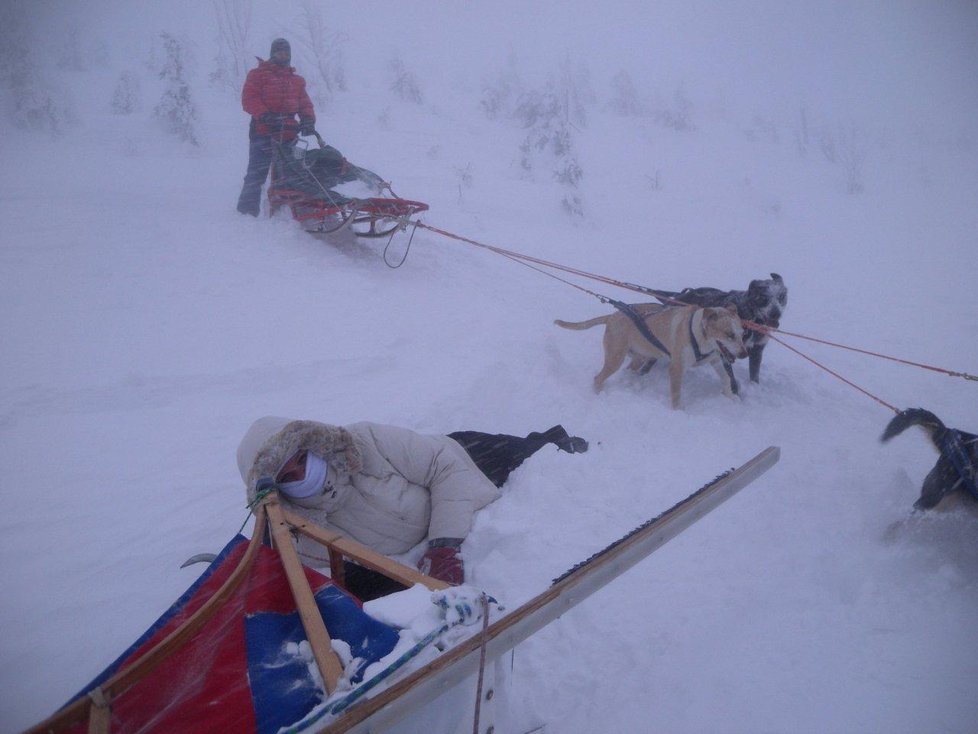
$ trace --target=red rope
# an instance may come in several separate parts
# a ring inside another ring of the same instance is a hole
[[[800,334],[764,326],[744,319],[744,325],[752,329],[768,333],[773,332],[859,353],[901,363],[907,365],[938,372],[954,377],[961,377],[968,380],[978,381],[978,377],[967,373],[951,371],[938,367],[890,356],[882,353],[866,350]]]
[[[872,393],[859,386],[822,364],[773,335],[769,335],[771,339],[775,341],[789,349],[818,367],[824,370],[843,382],[869,397],[889,409],[896,413],[900,412],[898,408],[888,403]]]
[[[531,262],[619,287],[653,296],[664,301],[685,305],[680,301],[649,288],[600,275],[480,242],[419,222],[418,226],[452,239],[483,248],[517,261]],[[959,372],[899,358],[880,353],[862,349],[761,325],[744,319],[743,324],[749,328],[769,334],[775,340],[824,369],[823,366],[773,336],[774,332],[823,344],[941,373],[954,377],[960,377],[967,380],[978,381],[978,376],[963,372]],[[533,269],[595,296],[604,302],[609,302],[607,298],[575,284],[533,267]],[[854,384],[848,383],[857,389],[866,392]],[[840,376],[835,375],[844,381],[849,382]],[[887,407],[893,407],[880,400]],[[878,400],[875,396],[865,393]]]

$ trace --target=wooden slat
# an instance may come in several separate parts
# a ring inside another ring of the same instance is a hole
[[[393,560],[374,551],[360,543],[336,532],[325,529],[284,508],[282,510],[286,521],[300,533],[332,549],[338,550],[345,556],[368,568],[377,571],[402,584],[409,587],[419,583],[432,590],[448,588],[451,584],[426,575],[410,567]]]
[[[181,625],[131,666],[118,672],[101,686],[107,698],[112,700],[151,672],[169,656],[189,640],[205,624],[211,619],[246,578],[257,556],[265,530],[267,520],[264,508],[258,508],[253,535],[246,551],[238,565],[218,591]],[[91,701],[86,695],[28,730],[23,734],[54,734],[86,719]]]
[[[100,704],[94,700],[91,699],[88,720],[88,734],[110,734],[111,718],[111,711],[109,701],[104,701]]]
[[[342,665],[331,645],[331,641],[293,543],[292,537],[277,496],[275,492],[265,500],[264,506],[269,516],[269,525],[278,553],[283,565],[308,640],[328,694],[332,694],[343,671]]]

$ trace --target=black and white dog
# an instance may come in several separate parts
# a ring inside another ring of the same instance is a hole
[[[788,291],[781,276],[771,272],[771,278],[752,280],[746,291],[739,290],[725,291],[711,287],[685,288],[680,292],[656,291],[658,300],[667,305],[675,305],[676,301],[688,304],[707,307],[722,307],[734,305],[740,318],[764,326],[778,328],[783,313],[786,308]],[[768,334],[744,326],[744,343],[748,356],[750,381],[759,383],[759,373],[763,350],[768,341]]]
[[[948,509],[961,504],[971,504],[973,510],[978,509],[978,487],[976,483],[976,468],[978,464],[978,436],[954,429],[947,428],[939,418],[931,412],[920,408],[902,410],[888,424],[881,438],[885,442],[912,426],[920,426],[926,430],[940,455],[935,465],[924,479],[921,494],[914,504],[916,510]]]

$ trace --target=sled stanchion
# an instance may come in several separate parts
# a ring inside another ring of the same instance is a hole
[[[90,703],[87,734],[109,734],[111,725],[111,709],[110,702],[104,694],[101,688],[97,688],[89,693]]]
[[[285,520],[295,531],[312,539],[326,546],[330,553],[331,564],[334,552],[350,558],[366,568],[376,571],[401,584],[409,587],[420,583],[433,591],[448,588],[450,584],[423,574],[412,568],[384,556],[351,539],[336,532],[327,530],[287,510],[282,510]]]
[[[292,538],[277,496],[270,496],[264,503],[269,519],[269,526],[300,616],[301,621],[328,694],[333,694],[344,669],[332,648],[330,637],[323,620],[295,549],[292,544]]]

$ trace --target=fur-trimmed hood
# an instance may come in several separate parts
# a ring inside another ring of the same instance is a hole
[[[249,502],[255,501],[255,485],[260,478],[274,478],[288,459],[298,452],[305,450],[321,456],[338,472],[352,474],[360,471],[363,465],[362,453],[349,431],[345,428],[309,420],[297,420],[273,416],[266,416],[255,421],[248,430],[238,447],[237,456],[239,471],[246,484]]]

